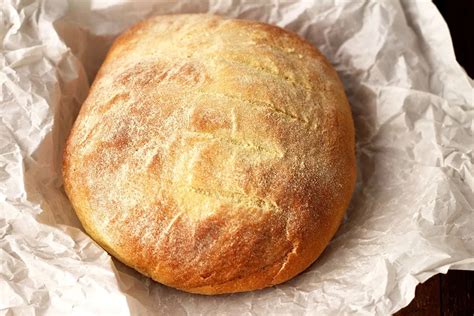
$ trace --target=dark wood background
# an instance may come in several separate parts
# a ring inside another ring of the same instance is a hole
[[[435,0],[433,1],[440,11],[447,23],[450,31],[454,46],[456,57],[458,61],[464,68],[472,79],[474,75],[474,0]]]
[[[414,300],[405,308],[396,314],[396,316],[414,315],[417,316],[474,316],[474,271],[457,271],[453,270],[444,275],[438,274],[417,287]],[[474,52],[473,48],[474,36],[474,0],[433,0],[448,24],[453,42],[457,59],[472,79],[474,76]]]
[[[410,315],[421,316],[474,316],[474,272],[470,271],[461,271],[451,270],[445,275],[438,274],[416,288],[415,299],[405,308],[394,315],[399,316],[406,316]]]

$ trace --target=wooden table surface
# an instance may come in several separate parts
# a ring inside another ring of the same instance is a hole
[[[414,315],[417,316],[452,316],[474,316],[474,271],[457,271],[453,270],[444,275],[438,274],[416,288],[415,299],[405,308],[394,315],[398,316]],[[447,23],[452,37],[457,60],[464,68],[472,79],[474,76],[474,34],[474,0],[434,0]]]
[[[461,271],[451,270],[445,275],[438,274],[416,288],[415,299],[405,308],[394,315],[399,316],[406,316],[410,315],[421,316],[474,316],[474,271]]]

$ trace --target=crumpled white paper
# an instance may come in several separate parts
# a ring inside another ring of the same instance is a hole
[[[430,1],[416,0],[356,1],[333,0],[256,2],[252,0],[166,1],[52,1],[4,0],[0,5],[0,88],[0,314],[109,315],[199,314],[216,315],[291,314],[303,315],[386,314],[399,310],[414,298],[415,285],[451,268],[474,269],[474,170],[474,109],[473,82],[456,62],[448,30],[440,14]],[[206,12],[267,22],[295,31],[317,46],[335,66],[344,83],[352,106],[357,134],[358,184],[345,222],[328,248],[317,262],[301,275],[282,285],[256,292],[210,297],[187,294],[155,283],[113,260],[84,233],[62,189],[61,158],[65,140],[90,84],[114,37],[132,24],[152,14]]]

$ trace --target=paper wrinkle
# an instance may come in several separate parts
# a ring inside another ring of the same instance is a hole
[[[147,315],[162,314],[185,315],[250,315],[273,314],[324,315],[384,315],[395,312],[413,300],[416,285],[437,273],[453,268],[474,269],[474,167],[474,83],[456,62],[447,26],[434,5],[427,1],[344,1],[340,0],[259,2],[247,0],[217,1],[65,1],[55,0],[39,2],[6,0],[1,8],[0,21],[1,54],[0,59],[0,312],[8,314]],[[210,297],[188,294],[158,284],[115,261],[84,233],[63,191],[61,172],[62,149],[72,125],[96,72],[114,38],[135,22],[156,14],[197,12],[218,14],[273,23],[298,33],[319,48],[335,67],[344,83],[353,111],[357,137],[358,174],[357,187],[344,223],[327,249],[312,267],[285,284],[256,292]]]

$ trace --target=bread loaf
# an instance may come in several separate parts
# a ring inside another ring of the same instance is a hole
[[[135,25],[115,41],[98,73],[69,137],[64,154],[63,171],[66,192],[84,228],[91,237],[111,254],[127,265],[163,284],[193,293],[214,294],[247,291],[271,286],[286,281],[306,269],[322,252],[338,228],[353,191],[355,179],[354,131],[350,108],[341,83],[335,71],[319,51],[296,35],[280,28],[262,23],[204,15],[156,16]]]

